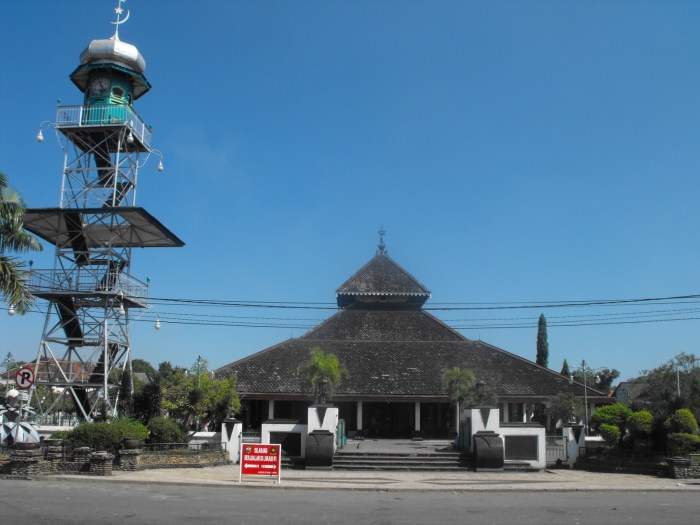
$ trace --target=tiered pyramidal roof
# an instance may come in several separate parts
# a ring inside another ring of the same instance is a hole
[[[422,308],[431,294],[429,290],[388,256],[382,249],[373,258],[337,289],[336,296],[340,311],[299,338],[286,341],[221,368],[217,373],[224,374],[236,373],[238,377],[238,389],[241,394],[281,396],[290,398],[302,395],[304,391],[300,369],[308,360],[311,349],[317,346],[336,355],[347,373],[334,394],[334,399],[397,400],[419,399],[445,401],[447,394],[442,378],[445,372],[454,367],[472,370],[479,381],[484,383],[488,391],[501,398],[526,400],[551,396],[563,391],[582,396],[582,385],[569,384],[568,378],[523,358],[483,342],[469,340]],[[589,396],[599,396],[603,394],[589,388]]]

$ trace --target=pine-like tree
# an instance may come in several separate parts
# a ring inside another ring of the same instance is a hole
[[[566,359],[564,359],[561,371],[560,374],[566,377],[569,377],[571,374],[568,363]]]
[[[545,316],[541,313],[538,323],[537,346],[536,363],[541,366],[548,367],[548,362],[549,350],[547,336],[547,328]]]

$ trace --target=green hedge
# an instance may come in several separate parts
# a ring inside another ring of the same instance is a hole
[[[603,423],[599,425],[599,431],[605,442],[609,447],[613,447],[617,445],[620,439],[621,432],[618,426],[610,424]]]
[[[665,421],[664,426],[669,433],[677,433],[692,434],[698,431],[698,424],[692,412],[687,409],[679,409]]]
[[[686,457],[691,453],[700,452],[700,436],[688,433],[672,433],[667,436],[667,451],[670,456],[681,456]]]
[[[141,423],[128,419],[120,419],[109,422],[89,423],[84,423],[77,426],[65,436],[65,440],[74,447],[89,447],[97,451],[104,450],[111,453],[116,453],[123,448],[123,440],[128,437],[135,437],[144,442],[148,435],[148,429]]]
[[[148,439],[148,443],[184,443],[186,440],[186,434],[173,420],[163,417],[154,417],[148,423],[149,436]]]

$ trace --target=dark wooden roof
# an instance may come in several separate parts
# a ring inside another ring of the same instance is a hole
[[[337,304],[341,307],[353,306],[359,302],[363,304],[387,301],[391,303],[409,303],[417,307],[421,306],[430,296],[430,291],[419,282],[385,253],[379,253],[336,290]]]
[[[219,369],[218,374],[237,373],[240,394],[273,394],[294,395],[303,393],[303,383],[299,371],[309,358],[310,350],[317,346],[336,355],[347,373],[336,392],[335,398],[365,398],[418,397],[441,398],[447,395],[442,379],[445,372],[455,366],[472,370],[479,381],[484,382],[488,390],[501,398],[547,397],[563,391],[583,395],[583,385],[569,383],[568,378],[525,359],[483,342],[467,340],[442,322],[423,311],[342,310],[301,338],[289,340]],[[589,396],[602,396],[600,392],[589,388]]]
[[[292,339],[220,368],[216,374],[225,375],[235,373],[238,378],[238,389],[240,394],[267,397],[303,395],[304,387],[300,371],[309,358],[311,349],[317,346],[336,355],[347,373],[335,393],[335,399],[399,399],[407,397],[445,399],[447,393],[442,379],[445,372],[454,367],[471,370],[488,391],[502,399],[540,399],[565,392],[583,396],[583,385],[576,383],[570,384],[568,378],[528,360],[483,342],[469,340],[420,307],[431,293],[384,253],[379,253],[337,290],[338,303],[343,309],[298,339]],[[588,395],[595,398],[604,397],[604,393],[588,388]]]

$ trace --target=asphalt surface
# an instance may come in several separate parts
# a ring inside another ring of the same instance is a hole
[[[472,471],[456,472],[372,471],[292,470],[282,469],[280,482],[275,478],[244,478],[239,482],[239,465],[229,465],[220,467],[198,468],[153,469],[132,472],[114,471],[112,476],[96,477],[69,475],[51,476],[51,479],[61,478],[97,483],[121,482],[199,486],[221,486],[259,488],[344,490],[375,491],[447,491],[458,492],[481,491],[700,491],[700,480],[677,480],[643,475],[598,473],[575,470],[547,470],[536,472],[476,472]]]

